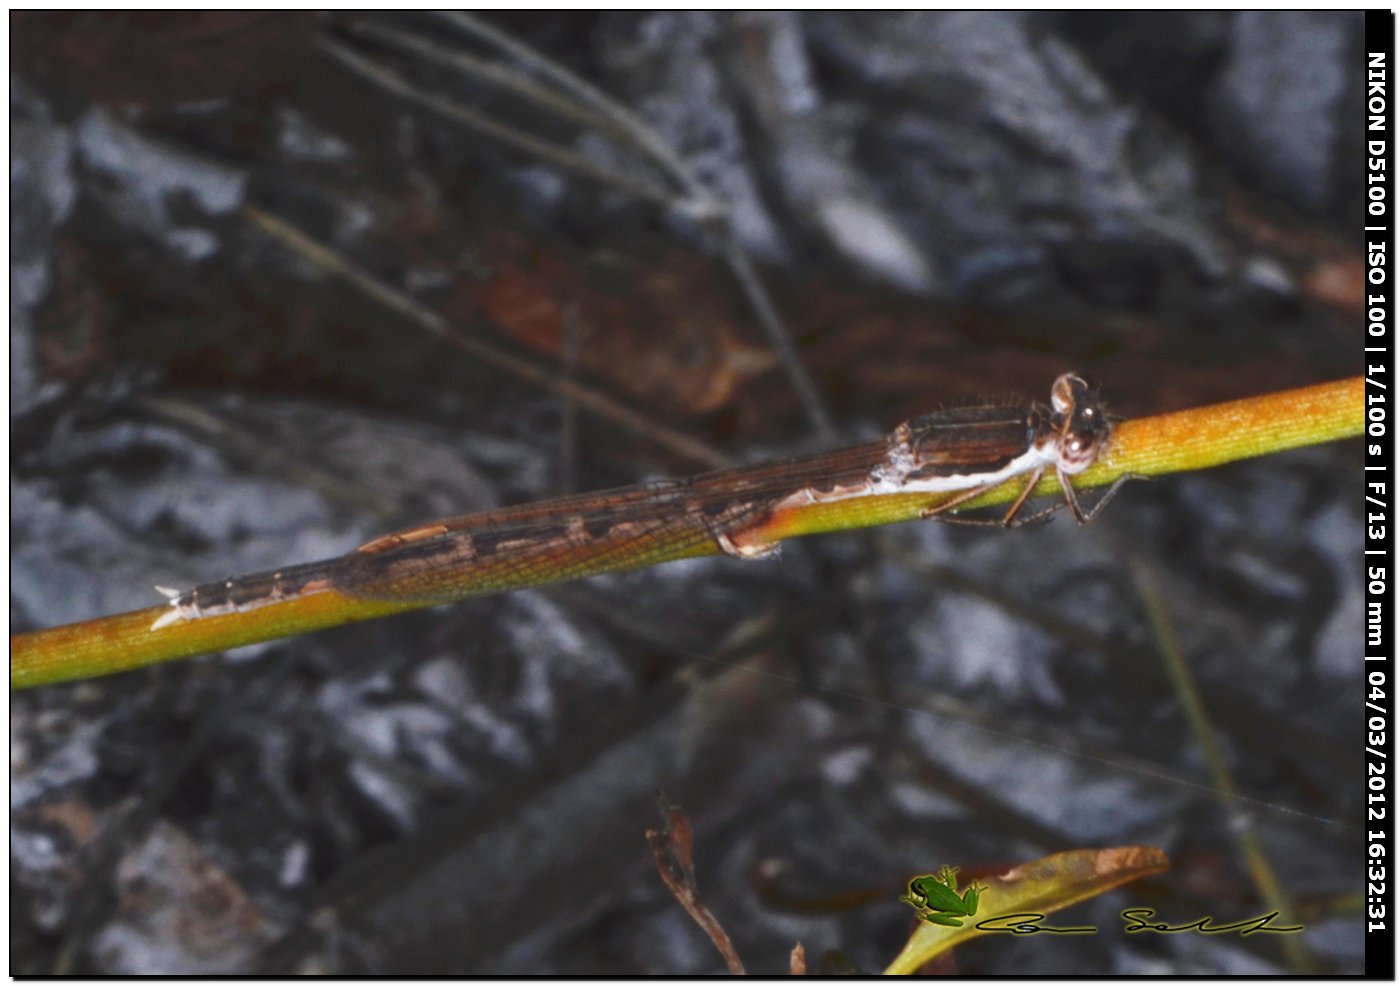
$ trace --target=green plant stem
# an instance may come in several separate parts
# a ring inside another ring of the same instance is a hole
[[[160,606],[11,637],[11,687],[16,689],[101,675],[449,602],[358,598],[329,590],[240,612],[174,622],[156,631],[151,626],[169,607]],[[1206,468],[1232,461],[1360,435],[1364,429],[1363,381],[1357,378],[1124,422],[1116,429],[1108,454],[1075,480],[1077,489],[1104,486],[1124,474],[1157,475]],[[936,505],[947,495],[897,494],[812,504],[783,511],[756,533],[759,540],[775,542],[789,538],[917,519],[925,508]],[[659,538],[642,552],[609,552],[548,571],[533,568],[484,584],[467,572],[454,590],[453,600],[618,571],[632,570],[682,558],[719,554],[716,544]],[[967,509],[1009,502],[1020,492],[1015,480],[968,504]],[[1053,477],[1046,477],[1036,492],[1053,496],[1059,490]]]
[[[1216,797],[1255,886],[1266,907],[1279,913],[1279,925],[1290,926],[1298,924],[1295,906],[1285,891],[1265,850],[1253,820],[1239,805],[1238,791],[1190,667],[1183,652],[1156,577],[1147,564],[1134,558],[1129,566],[1140,597],[1144,604],[1152,631],[1174,690],[1207,763]],[[1315,973],[1315,963],[1297,934],[1280,935],[1280,944],[1294,974]]]

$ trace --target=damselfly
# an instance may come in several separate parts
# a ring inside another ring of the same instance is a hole
[[[162,588],[173,608],[153,623],[153,631],[178,621],[242,611],[326,590],[366,599],[441,602],[580,575],[636,568],[685,555],[686,549],[709,543],[736,559],[763,558],[777,549],[763,532],[787,510],[812,504],[899,494],[938,494],[922,517],[1014,527],[1067,505],[1078,524],[1091,521],[1121,484],[1121,477],[1089,512],[1082,508],[1069,478],[1093,465],[1111,435],[1097,386],[1078,373],[1064,373],[1053,383],[1050,405],[965,407],[938,411],[904,422],[885,438],[825,452],[629,488],[578,495],[432,522],[380,537],[342,557],[198,586],[186,592]],[[999,520],[980,521],[954,517],[952,512],[1005,482],[1024,479],[1024,488]],[[1021,511],[1042,477],[1053,469],[1063,493],[1063,500],[1027,518]]]

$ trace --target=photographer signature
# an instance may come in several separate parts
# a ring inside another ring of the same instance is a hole
[[[1205,934],[1237,934],[1243,937],[1259,932],[1284,933],[1296,933],[1303,930],[1302,926],[1275,926],[1272,922],[1280,916],[1277,911],[1227,924],[1215,924],[1213,918],[1207,916],[1189,923],[1174,925],[1154,920],[1155,908],[1130,908],[1119,913],[1125,924],[1124,930],[1129,934],[1148,933],[1171,934],[1190,932]],[[1047,916],[1033,911],[1014,914],[1002,915],[977,922],[976,929],[986,932],[998,932],[1022,935],[1042,933],[1065,934],[1084,934],[1095,933],[1099,930],[1092,926],[1068,927],[1040,924]]]

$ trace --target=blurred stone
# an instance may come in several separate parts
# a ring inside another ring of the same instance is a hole
[[[275,931],[275,925],[226,871],[215,864],[183,830],[166,822],[156,822],[143,842],[128,853],[117,870],[119,905],[113,921],[96,936],[93,946],[100,968],[107,974],[185,976],[244,972]]]
[[[1361,108],[1354,117],[1345,111],[1349,68],[1360,64],[1356,46],[1362,24],[1360,12],[1318,11],[1241,11],[1234,17],[1225,65],[1220,77],[1216,135],[1225,154],[1276,193],[1319,213],[1338,200],[1339,185],[1347,181],[1338,174],[1339,153],[1353,133]]]

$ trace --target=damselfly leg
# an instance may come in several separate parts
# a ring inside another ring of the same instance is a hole
[[[1021,511],[1042,477],[1044,469],[1034,472],[1012,505],[1000,519],[963,517],[949,513],[958,507],[989,492],[999,484],[990,484],[967,491],[943,503],[927,508],[921,512],[921,519],[936,519],[941,522],[966,526],[1016,528],[1039,522],[1067,506],[1079,527],[1091,523],[1117,493],[1123,484],[1131,480],[1152,478],[1141,474],[1131,473],[1118,477],[1089,509],[1084,509],[1074,488],[1065,475],[1057,474],[1064,497],[1050,505],[1027,516],[1022,516]]]

